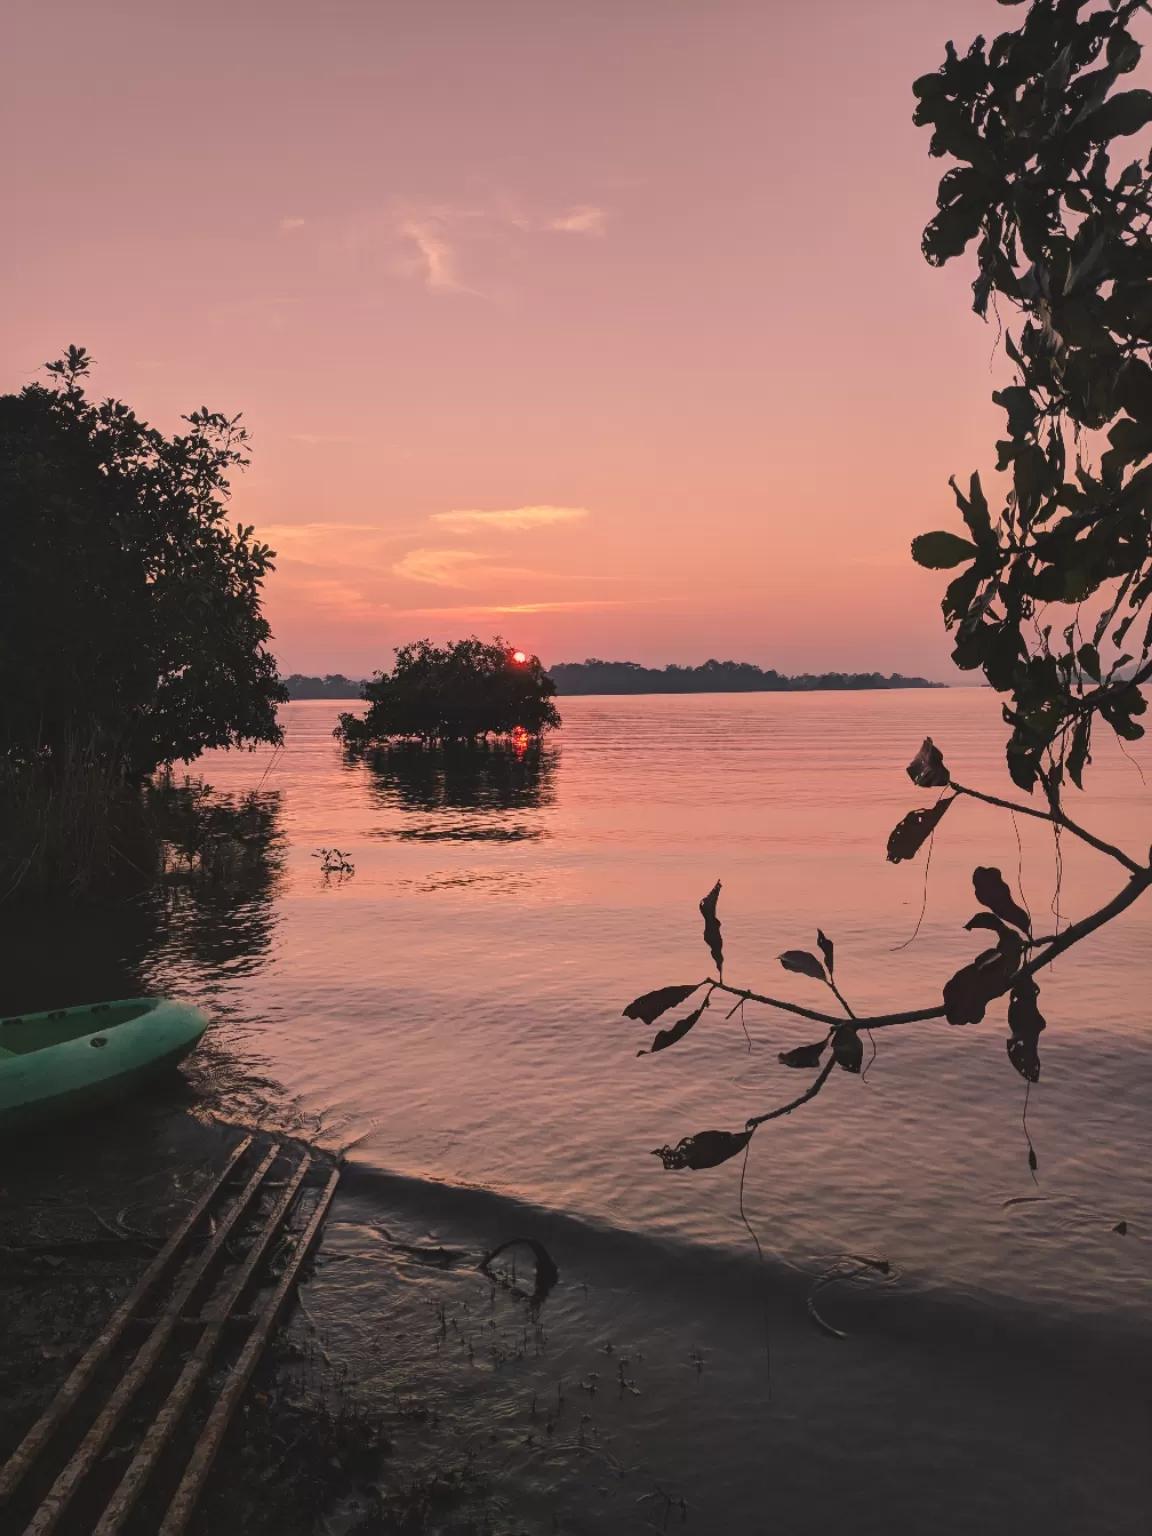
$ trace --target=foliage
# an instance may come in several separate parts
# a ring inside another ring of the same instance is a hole
[[[289,700],[323,698],[344,700],[361,698],[363,685],[362,680],[352,680],[341,674],[328,674],[322,677],[310,676],[294,673],[282,678]]]
[[[364,746],[405,737],[426,742],[476,741],[489,736],[508,736],[519,731],[533,738],[560,725],[560,718],[552,699],[557,689],[536,656],[525,656],[498,638],[488,645],[473,636],[438,649],[427,638],[396,649],[393,673],[378,672],[364,687],[363,696],[370,706],[363,719],[343,713],[335,734],[349,746]]]
[[[927,261],[940,266],[978,242],[974,309],[982,315],[1002,301],[1022,324],[1002,331],[1002,345],[1015,371],[1012,381],[992,396],[1007,416],[995,468],[1011,474],[1011,488],[994,516],[977,472],[964,492],[952,482],[968,536],[933,531],[913,543],[914,559],[932,569],[961,568],[942,600],[945,622],[955,633],[954,661],[963,669],[981,669],[995,690],[1010,695],[1008,761],[1015,782],[1029,791],[1038,778],[1050,797],[1067,775],[1080,787],[1097,716],[1125,740],[1140,737],[1146,703],[1139,684],[1152,674],[1152,622],[1147,622],[1152,574],[1152,161],[1111,162],[1113,144],[1152,123],[1152,91],[1113,88],[1136,67],[1142,51],[1129,26],[1144,0],[1116,0],[1087,14],[1083,0],[1034,0],[1021,27],[958,55],[950,42],[943,68],[916,81],[916,124],[933,127],[930,153],[959,161],[940,180],[937,213],[923,233]]]
[[[905,677],[897,673],[889,677],[876,673],[851,674],[835,673],[789,676],[748,663],[710,659],[696,668],[670,664],[662,669],[645,667],[633,662],[611,662],[590,658],[581,663],[558,663],[548,670],[560,694],[656,694],[805,691],[844,691],[909,688],[930,688],[943,686],[918,677]]]
[[[5,557],[0,567],[0,751],[10,764],[46,766],[63,763],[78,741],[115,776],[138,781],[161,764],[192,759],[207,748],[281,740],[275,706],[285,695],[268,649],[269,627],[261,611],[261,586],[272,565],[272,551],[242,524],[227,523],[228,473],[245,465],[247,434],[236,419],[203,409],[184,418],[189,431],[167,438],[115,399],[91,403],[81,385],[91,359],[76,347],[47,368],[52,382],[0,397],[0,499]]]
[[[943,985],[941,1000],[924,1008],[857,1017],[835,979],[833,942],[818,931],[816,952],[790,948],[777,957],[784,970],[827,986],[839,1008],[831,1013],[726,983],[717,884],[699,904],[715,976],[644,993],[624,1013],[648,1026],[691,998],[693,1009],[654,1037],[652,1053],[674,1046],[701,1022],[719,993],[736,999],[732,1013],[753,1002],[821,1024],[823,1038],[779,1054],[783,1066],[817,1073],[800,1095],[730,1131],[703,1131],[655,1151],[667,1168],[709,1169],[745,1151],[755,1130],[815,1099],[836,1068],[857,1075],[863,1068],[862,1032],[941,1019],[956,1027],[980,1023],[993,1003],[1007,996],[1007,1060],[1030,1088],[1040,1077],[1039,1037],[1046,1027],[1036,977],[1051,961],[1125,911],[1152,886],[1152,865],[1099,838],[1069,818],[1061,797],[1066,775],[1080,788],[1097,717],[1124,740],[1142,736],[1143,682],[1152,675],[1152,621],[1128,636],[1149,611],[1152,583],[1152,165],[1136,160],[1112,174],[1108,146],[1152,123],[1152,91],[1112,91],[1141,55],[1128,23],[1148,4],[1117,0],[1084,16],[1085,0],[1033,0],[1022,26],[960,56],[950,43],[942,70],[916,81],[916,123],[934,126],[931,153],[960,161],[941,180],[937,214],[924,233],[923,252],[937,266],[978,241],[974,307],[981,316],[1002,300],[1023,319],[1020,330],[999,333],[1015,379],[992,397],[1007,413],[1006,437],[998,443],[998,471],[1011,471],[1011,485],[995,518],[977,473],[964,493],[952,482],[969,537],[937,530],[913,541],[913,558],[929,569],[963,569],[947,588],[942,607],[959,667],[981,670],[994,689],[1007,696],[1008,765],[1015,783],[1030,791],[1040,782],[1048,808],[1005,800],[956,782],[937,746],[927,738],[906,769],[915,787],[939,792],[933,804],[910,811],[889,836],[887,854],[893,863],[915,858],[959,799],[973,800],[1044,821],[1119,863],[1128,879],[1111,901],[1062,931],[1040,936],[998,869],[979,865],[973,873],[974,914],[965,928],[992,941]]]

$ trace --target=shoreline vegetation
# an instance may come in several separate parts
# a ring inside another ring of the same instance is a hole
[[[633,662],[610,662],[591,658],[579,663],[558,663],[546,671],[556,685],[557,695],[603,694],[674,694],[699,693],[846,691],[901,689],[940,689],[949,685],[915,676],[873,673],[783,674],[748,663],[710,660],[697,667],[683,667],[671,664],[663,668],[648,668]],[[363,698],[364,681],[338,674],[329,674],[322,677],[293,673],[283,679],[290,700]]]

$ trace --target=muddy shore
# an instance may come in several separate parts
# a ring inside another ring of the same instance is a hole
[[[65,1130],[40,1133],[3,1146],[0,1185],[0,1461],[5,1461],[52,1399],[72,1368],[206,1184],[217,1174],[246,1129],[200,1113],[185,1083],[173,1082],[159,1095]],[[198,1536],[273,1533],[306,1536],[323,1527],[324,1509],[337,1497],[345,1506],[363,1484],[361,1532],[414,1529],[372,1510],[371,1487],[387,1447],[378,1425],[353,1401],[343,1370],[311,1343],[308,1326],[288,1314],[247,1393],[209,1478],[189,1530]],[[121,1475],[130,1453],[133,1426],[126,1422],[119,1429],[60,1530],[87,1530],[100,1489]],[[143,1533],[157,1529],[165,1505],[144,1499],[127,1530]],[[30,1511],[21,1506],[22,1486],[5,1517],[20,1527]],[[146,1400],[137,1406],[137,1417],[150,1409]]]

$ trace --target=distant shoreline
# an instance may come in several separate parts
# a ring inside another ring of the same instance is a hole
[[[662,695],[781,692],[857,691],[947,688],[947,684],[899,674],[833,672],[790,676],[747,663],[709,661],[698,667],[647,668],[633,662],[611,662],[589,659],[581,663],[559,663],[547,670],[556,684],[558,696],[595,695]],[[362,681],[333,673],[323,677],[292,674],[284,679],[291,700],[317,699],[358,700],[362,697]]]

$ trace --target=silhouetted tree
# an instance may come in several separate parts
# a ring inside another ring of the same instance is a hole
[[[1007,995],[1008,1059],[1029,1084],[1039,1078],[1039,972],[1132,904],[1152,885],[1152,864],[1096,837],[1069,817],[1063,801],[1068,780],[1080,790],[1095,731],[1104,723],[1124,741],[1142,737],[1143,684],[1152,674],[1152,257],[1152,163],[1136,159],[1113,171],[1109,146],[1152,123],[1152,91],[1112,91],[1142,53],[1128,26],[1145,0],[1115,0],[1090,12],[1083,0],[1032,0],[1022,26],[959,55],[950,42],[941,69],[916,81],[916,124],[933,128],[930,154],[958,161],[944,176],[922,246],[928,262],[939,266],[978,242],[974,308],[982,316],[1002,302],[1019,327],[997,312],[1002,345],[1016,372],[1012,383],[992,396],[1007,418],[996,469],[1011,473],[1011,488],[994,514],[977,473],[955,494],[967,532],[933,531],[913,541],[913,558],[931,569],[962,568],[946,590],[942,609],[960,668],[981,671],[1005,702],[1008,767],[1021,790],[1041,792],[1043,807],[1006,801],[955,782],[935,744],[926,740],[907,770],[915,786],[941,792],[933,805],[910,812],[889,837],[889,860],[914,858],[958,798],[969,797],[1047,822],[1119,863],[1128,878],[1105,906],[1059,933],[1039,936],[997,868],[978,867],[972,878],[979,910],[966,927],[996,940],[944,984],[942,1002],[868,1019],[855,1016],[834,979],[834,945],[821,931],[815,952],[788,949],[779,958],[784,969],[824,981],[843,1012],[825,1013],[725,983],[717,885],[700,904],[716,974],[697,984],[662,988],[636,999],[624,1013],[646,1023],[703,992],[693,1012],[654,1036],[653,1052],[674,1045],[699,1021],[718,992],[818,1021],[823,1038],[780,1055],[786,1066],[820,1071],[796,1099],[748,1119],[740,1132],[705,1131],[657,1152],[667,1167],[712,1167],[744,1149],[757,1127],[814,1099],[834,1069],[861,1071],[860,1031],[944,1018],[956,1026],[979,1022],[992,1002]]]
[[[81,385],[91,366],[86,352],[73,346],[65,359],[48,365],[49,381],[0,398],[0,699],[0,751],[9,763],[47,769],[79,750],[116,776],[138,780],[162,764],[193,759],[206,748],[280,741],[275,704],[286,697],[267,643],[271,632],[261,610],[261,586],[272,565],[272,551],[254,538],[254,529],[227,522],[228,474],[246,463],[247,434],[236,419],[203,409],[184,418],[189,431],[169,438],[144,423],[120,401],[90,402]]]
[[[439,649],[426,639],[397,648],[393,673],[378,672],[364,685],[363,696],[370,706],[363,719],[344,712],[334,734],[352,748],[402,738],[418,739],[426,742],[474,741],[484,737],[511,735],[519,730],[533,737],[560,726],[560,718],[552,699],[557,689],[537,658],[515,650],[498,637],[489,645],[472,636]]]

